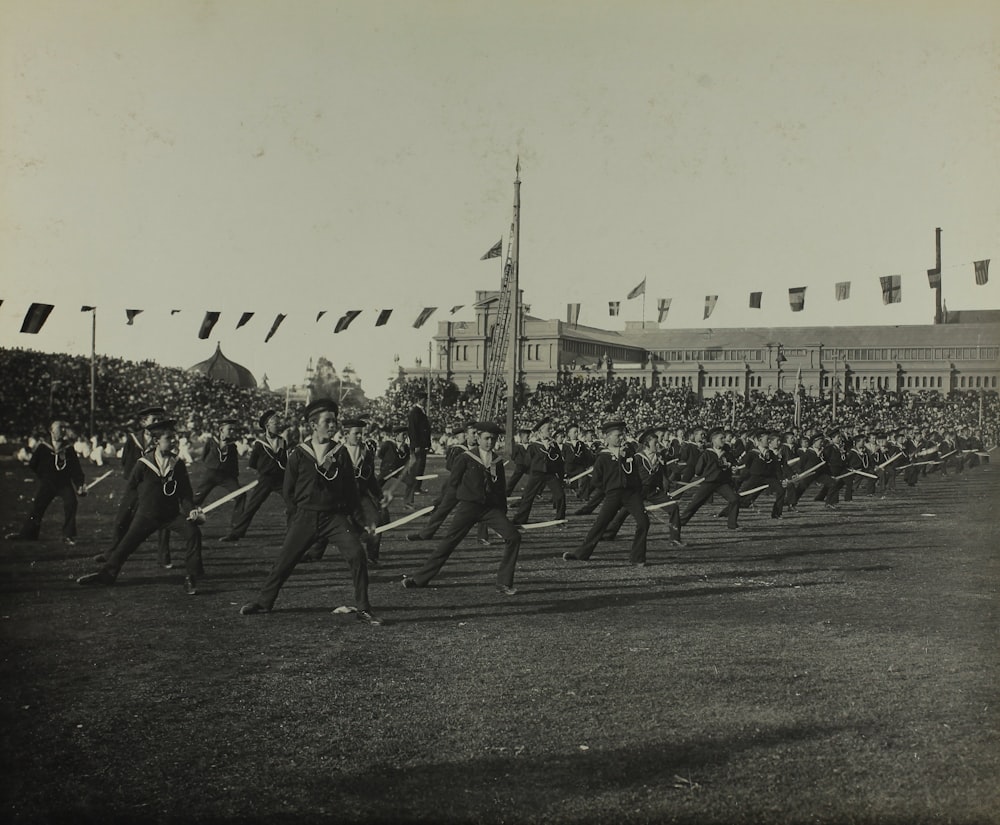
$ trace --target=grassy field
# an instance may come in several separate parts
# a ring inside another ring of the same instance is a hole
[[[388,534],[369,592],[383,627],[371,627],[330,612],[351,599],[347,568],[333,547],[322,562],[300,565],[269,615],[241,617],[238,606],[254,596],[281,542],[283,515],[276,499],[266,505],[243,543],[222,544],[229,509],[219,509],[204,527],[206,576],[196,598],[183,594],[180,569],[159,569],[152,541],[133,556],[115,588],[91,591],[73,582],[107,544],[119,481],[107,480],[81,505],[79,545],[68,549],[59,542],[60,503],[53,503],[38,543],[0,542],[4,819],[11,822],[842,823],[1000,823],[1000,754],[997,514],[1000,472],[995,466],[944,479],[935,475],[886,499],[860,499],[834,513],[807,501],[799,514],[773,523],[764,511],[740,516],[745,529],[731,534],[706,506],[685,532],[688,549],[667,548],[664,524],[654,524],[647,569],[627,565],[627,539],[601,544],[589,565],[567,565],[558,555],[580,541],[593,517],[572,519],[567,530],[535,530],[525,536],[513,598],[492,589],[500,547],[481,547],[472,533],[429,589],[404,590],[399,578],[415,569],[433,545],[405,543],[402,530]],[[26,512],[34,486],[19,464],[0,464],[1,522],[15,527]],[[532,518],[551,518],[551,508],[541,503]]]

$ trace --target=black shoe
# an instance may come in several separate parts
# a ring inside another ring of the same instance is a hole
[[[241,539],[236,536],[230,534],[219,538],[219,542],[237,542]]]
[[[380,567],[379,559],[368,556],[367,559],[367,565],[370,567]]]
[[[501,584],[497,584],[496,587],[497,592],[503,595],[510,596],[516,595],[518,591],[512,586],[505,585]]]
[[[584,561],[572,553],[568,552],[564,552],[562,555],[562,559],[565,561]]]
[[[76,540],[72,537],[67,536],[62,539],[64,545],[72,547],[76,545]]]
[[[840,508],[838,504],[832,504],[828,503],[825,505],[827,510],[828,509],[835,510],[841,509]]]
[[[490,546],[491,542],[490,542],[489,538],[478,538],[477,540],[481,545],[486,546]]]
[[[632,567],[643,568],[647,567],[648,565],[647,561],[643,561],[633,562],[631,561],[629,562]]]
[[[361,622],[371,625],[379,626],[383,624],[383,620],[372,614],[370,610],[359,610],[356,613],[356,619]]]
[[[270,612],[270,609],[263,606],[255,602],[251,602],[243,605],[240,609],[240,615],[246,615],[265,614]]]
[[[103,564],[107,563],[108,558],[104,553],[100,553],[92,557],[92,561],[96,563]]]
[[[184,580],[184,587],[186,595],[197,595],[197,590],[194,578],[190,576],[186,576]]]
[[[421,534],[417,533],[409,533],[411,534],[406,534],[405,539],[408,542],[415,542],[424,540]]]
[[[114,585],[115,581],[111,575],[102,569],[101,571],[83,575],[76,580],[79,585],[90,586],[110,586]]]
[[[669,540],[672,545],[683,548],[688,546],[679,538],[672,538]]]
[[[419,587],[419,585],[415,579],[408,577],[404,576],[401,583],[402,587],[406,589],[414,589]]]

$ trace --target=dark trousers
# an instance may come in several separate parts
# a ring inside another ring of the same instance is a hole
[[[878,493],[884,493],[890,490],[895,491],[896,487],[896,471],[892,466],[888,466],[881,468],[876,468],[875,472],[879,477],[876,489]]]
[[[236,501],[243,500],[243,506],[234,508],[229,536],[235,538],[240,538],[244,537],[254,516],[269,497],[275,492],[281,493],[283,480],[279,477],[263,476],[258,479],[258,485]]]
[[[587,515],[593,513],[601,503],[604,498],[604,494],[602,490],[598,488],[593,488],[592,484],[592,489],[589,497],[584,504],[573,513],[575,515]]]
[[[209,493],[217,487],[222,487],[228,493],[237,490],[240,486],[237,478],[211,471],[200,483],[194,492],[193,503],[199,508],[205,501]],[[241,510],[246,496],[245,494],[236,499],[235,506],[237,510]]]
[[[670,526],[669,535],[671,539],[680,539],[680,506],[676,504],[662,509]],[[619,510],[603,534],[602,539],[609,540],[615,538],[617,534],[630,514],[627,508],[623,506]],[[666,495],[658,495],[647,499],[648,503],[661,503],[667,500]],[[647,513],[647,517],[660,521],[660,517]]]
[[[362,495],[360,505],[367,523],[381,526],[390,522],[391,518],[388,509],[383,507],[369,495]],[[381,534],[374,536],[365,531],[359,535],[369,561],[378,562],[380,553],[381,541]],[[317,561],[323,558],[330,542],[327,537],[319,537],[304,556],[309,561]]]
[[[680,518],[681,525],[687,525],[695,513],[716,493],[722,496],[727,502],[727,507],[722,511],[726,514],[728,529],[734,529],[738,526],[739,498],[729,483],[712,484],[704,483],[694,489],[692,497]]]
[[[131,487],[126,487],[119,505],[115,518],[115,543],[105,555],[110,558],[121,541],[127,533],[131,525],[138,507],[138,493],[136,489]],[[162,565],[170,564],[169,531],[165,528],[160,528],[158,532],[158,562]]]
[[[77,499],[76,492],[70,484],[54,487],[43,481],[36,495],[29,515],[18,535],[20,538],[33,540],[39,537],[42,518],[50,503],[58,496],[63,500],[63,516],[62,535],[66,538],[74,538],[77,533],[76,525]]]
[[[822,475],[815,479],[820,486],[820,490],[814,498],[815,501],[824,501],[828,504],[837,504],[840,499],[840,490],[844,488],[846,479],[842,478],[838,479],[828,475]]]
[[[356,607],[360,610],[370,610],[368,598],[368,568],[358,529],[347,515],[336,513],[324,513],[299,509],[292,517],[279,555],[255,601],[267,609],[272,608],[279,591],[307,550],[319,539],[324,539],[336,545],[347,562],[352,574]]]
[[[786,489],[777,478],[772,477],[750,476],[741,483],[739,490],[741,492],[753,489],[768,484],[768,491],[774,494],[775,499],[771,511],[771,517],[776,518],[781,515],[786,498]],[[750,505],[760,494],[760,492],[740,498],[751,499],[745,504]]]
[[[526,470],[515,465],[515,468],[507,482],[506,493],[509,497],[520,480],[526,473]]]
[[[635,519],[636,525],[629,558],[633,563],[646,562],[647,539],[650,522],[646,512],[641,492],[620,489],[610,491],[605,495],[596,519],[581,545],[571,554],[581,560],[589,559],[604,533],[620,510],[624,510]]]
[[[427,454],[427,450],[423,448],[412,448],[410,461],[407,469],[403,471],[403,480],[405,488],[403,499],[405,504],[412,504],[415,492],[421,489],[422,483],[416,477],[425,474]]]
[[[497,576],[497,583],[504,586],[512,586],[521,540],[521,534],[502,510],[475,502],[459,501],[456,507],[451,529],[446,537],[439,543],[425,563],[412,577],[419,586],[424,586],[438,574],[453,552],[477,522],[481,522],[493,529],[504,539],[505,548]]]
[[[194,577],[203,575],[202,552],[202,539],[199,527],[187,519],[185,514],[180,514],[170,521],[166,522],[138,511],[134,516],[128,530],[109,555],[109,559],[102,570],[113,578],[117,578],[125,562],[136,549],[150,536],[159,530],[175,532],[179,533],[186,542],[185,567],[187,575]]]
[[[555,510],[555,519],[561,519],[565,518],[566,501],[562,482],[555,474],[530,473],[528,482],[523,493],[522,498],[511,521],[515,524],[525,524],[529,517],[534,500],[544,487],[547,485],[552,495],[552,503]]]

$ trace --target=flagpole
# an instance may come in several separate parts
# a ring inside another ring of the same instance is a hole
[[[511,459],[515,437],[515,407],[516,388],[519,375],[520,345],[520,333],[519,257],[520,189],[520,166],[518,157],[515,169],[513,217],[510,253],[511,266],[510,277],[511,300],[510,309],[512,314],[510,374],[507,390],[506,437],[504,451],[505,458]]]
[[[941,246],[941,242],[942,228],[936,228],[936,256],[937,286],[935,290],[935,314],[934,323],[939,324],[943,323],[942,297],[941,268],[942,263]]]
[[[90,432],[91,437],[95,435],[96,382],[96,316],[97,308],[96,306],[91,309],[92,315],[92,325],[90,371],[90,414],[89,418]]]

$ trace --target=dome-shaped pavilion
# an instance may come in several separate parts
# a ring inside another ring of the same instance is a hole
[[[227,383],[246,388],[257,388],[257,381],[248,369],[226,357],[221,350],[221,344],[217,344],[217,348],[214,354],[208,359],[192,366],[186,371],[201,373],[214,380],[222,381]]]

